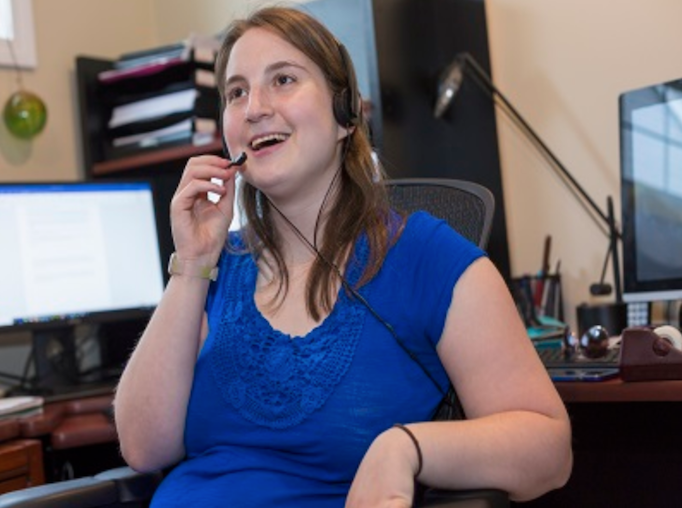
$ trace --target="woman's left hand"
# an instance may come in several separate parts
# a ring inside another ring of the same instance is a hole
[[[366,453],[357,471],[345,504],[346,508],[412,508],[414,492],[414,475],[417,470],[418,459],[416,450],[410,438],[401,429],[391,428],[379,435],[374,441]]]

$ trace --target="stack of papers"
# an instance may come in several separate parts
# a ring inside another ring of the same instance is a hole
[[[0,419],[20,418],[42,413],[44,401],[42,397],[32,396],[18,396],[16,397],[12,397],[0,398]]]

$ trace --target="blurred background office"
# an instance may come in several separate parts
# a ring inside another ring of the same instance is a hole
[[[682,77],[678,53],[682,38],[678,20],[682,17],[682,3],[665,0],[621,0],[575,0],[571,2],[556,0],[467,0],[484,7],[492,78],[600,206],[605,209],[607,195],[615,197],[616,217],[620,218],[618,95],[624,91]],[[0,182],[83,180],[84,174],[74,70],[76,56],[85,54],[114,59],[123,53],[179,41],[192,32],[210,34],[220,31],[232,19],[243,15],[264,2],[241,0],[58,0],[32,0],[37,66],[22,73],[25,87],[39,93],[49,109],[47,128],[31,142],[16,140],[0,123]],[[583,302],[610,301],[610,297],[595,298],[589,294],[589,284],[599,279],[608,243],[605,236],[536,150],[504,114],[496,113],[509,271],[513,277],[540,270],[545,236],[552,235],[552,266],[560,260],[567,322],[575,326],[575,307]],[[15,70],[0,66],[0,103],[16,88]],[[452,18],[451,33],[468,32],[471,28]],[[405,31],[406,42],[414,34]]]

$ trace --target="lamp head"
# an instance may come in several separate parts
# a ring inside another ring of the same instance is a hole
[[[463,80],[463,73],[464,61],[459,54],[446,68],[443,72],[439,80],[436,103],[434,109],[434,118],[441,118],[458,92]]]

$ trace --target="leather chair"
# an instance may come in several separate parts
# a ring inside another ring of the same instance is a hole
[[[394,208],[407,214],[419,210],[424,210],[444,220],[466,238],[482,248],[486,247],[490,233],[494,208],[493,194],[483,186],[470,182],[451,179],[399,179],[386,182],[391,202]],[[26,489],[0,497],[0,508],[89,508],[140,507],[147,506],[149,500],[162,478],[162,473],[137,473],[126,467],[108,471],[95,476]],[[493,489],[479,489],[455,491],[427,489],[416,503],[414,508],[504,508],[510,505],[507,493]],[[455,416],[462,417],[464,412],[455,411]]]

